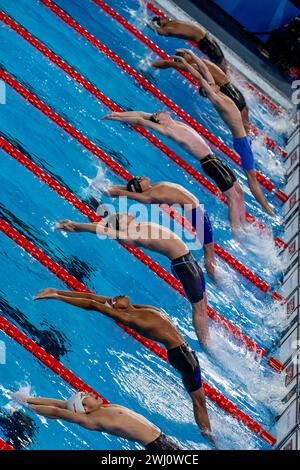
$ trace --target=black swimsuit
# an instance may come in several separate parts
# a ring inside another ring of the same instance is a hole
[[[236,105],[238,108],[240,112],[247,106],[245,99],[243,95],[238,88],[236,88],[232,83],[228,83],[220,87],[220,91],[227,96],[232,99],[232,100]]]
[[[180,281],[185,292],[186,296],[191,303],[196,303],[202,300],[204,295],[205,289],[205,282],[203,273],[201,268],[191,253],[187,253],[187,254],[171,261],[171,270],[174,276]]]
[[[206,55],[207,55],[210,60],[216,64],[225,72],[226,72],[226,61],[223,53],[218,43],[207,33],[206,34],[203,39],[202,39],[198,42],[198,46],[200,50],[201,51]]]
[[[148,444],[145,446],[146,450],[151,451],[155,451],[162,450],[160,451],[173,450],[182,450],[179,446],[174,440],[162,433],[161,433],[159,437],[152,442]]]
[[[211,154],[200,160],[202,168],[206,175],[213,179],[217,186],[223,193],[233,187],[236,180],[237,180],[233,172],[226,164],[222,162],[222,160],[213,154]]]
[[[198,359],[195,352],[191,348],[187,343],[183,343],[183,344],[175,348],[171,349],[167,351],[168,362],[181,374],[182,381],[186,389],[189,393],[194,392],[201,388],[202,384],[201,377],[201,370]]]

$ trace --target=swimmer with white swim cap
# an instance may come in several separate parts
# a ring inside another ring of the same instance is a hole
[[[120,295],[115,297],[102,296],[84,292],[62,291],[52,288],[47,288],[38,293],[34,300],[52,299],[61,301],[74,306],[88,310],[93,310],[106,316],[131,328],[150,340],[159,342],[166,347],[168,361],[181,376],[185,388],[192,400],[194,412],[195,420],[200,429],[201,433],[210,440],[215,448],[216,444],[212,434],[210,422],[208,415],[206,406],[205,393],[202,385],[201,368],[196,354],[190,347],[169,317],[161,310],[150,305],[131,304],[129,297]]]
[[[172,439],[164,434],[154,425],[142,416],[132,411],[125,407],[118,405],[104,403],[101,397],[93,393],[78,392],[70,397],[68,400],[59,400],[48,398],[29,397],[19,400],[28,406],[31,410],[44,417],[63,420],[80,425],[88,430],[102,432],[140,443],[148,450],[180,450],[179,445]]]

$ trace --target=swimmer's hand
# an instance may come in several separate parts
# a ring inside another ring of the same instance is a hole
[[[29,397],[29,395],[23,392],[19,391],[15,392],[14,391],[11,395],[12,400],[13,400],[18,403],[23,404],[27,404],[27,401]]]
[[[41,290],[34,298],[34,300],[48,299],[55,298],[57,295],[57,289],[53,288],[48,288]]]
[[[58,230],[68,232],[75,232],[79,231],[78,227],[76,222],[73,222],[69,220],[60,220],[58,224],[56,225],[55,229]]]

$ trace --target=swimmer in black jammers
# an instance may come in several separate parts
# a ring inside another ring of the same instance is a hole
[[[165,256],[171,261],[171,271],[180,281],[187,297],[192,306],[193,323],[199,341],[204,347],[208,346],[209,337],[208,326],[207,303],[204,275],[200,266],[190,252],[186,244],[175,233],[163,226],[147,221],[138,223],[133,215],[125,213],[117,213],[109,216],[106,224],[102,222],[94,223],[79,223],[68,220],[62,220],[55,229],[68,232],[87,232],[115,239],[127,245],[144,248]]]
[[[154,114],[136,111],[131,111],[127,112],[114,112],[102,118],[103,119],[113,120],[125,122],[129,124],[148,127],[173,140],[185,150],[199,161],[204,173],[212,179],[224,194],[228,202],[228,213],[233,235],[238,237],[240,228],[245,229],[245,216],[244,193],[242,188],[233,172],[220,158],[213,154],[212,150],[203,138],[190,126],[180,121],[172,119],[169,112],[165,111],[159,111]]]
[[[71,423],[77,424],[88,430],[102,432],[132,441],[138,442],[150,451],[180,450],[179,445],[172,439],[164,434],[154,425],[142,416],[125,407],[118,405],[104,403],[101,397],[91,393],[78,392],[70,397],[68,400],[60,400],[49,398],[29,397],[23,396],[16,392],[15,400],[25,404],[33,411],[46,418],[64,420]]]
[[[163,17],[154,17],[149,24],[157,33],[163,36],[167,36],[194,41],[198,46],[200,51],[207,55],[210,60],[216,64],[226,73],[227,71],[227,64],[223,53],[219,45],[215,39],[201,27],[192,23],[190,23],[175,19],[171,19]]]
[[[155,183],[151,183],[150,179],[144,176],[132,178],[126,185],[114,185],[108,188],[108,194],[113,197],[121,197],[125,196],[129,198],[145,204],[178,205],[184,209],[184,215],[195,230],[198,241],[203,245],[205,266],[207,273],[215,281],[216,275],[213,235],[213,230],[207,213],[201,205],[198,199],[181,185],[164,181]]]
[[[212,433],[206,407],[205,393],[203,389],[201,377],[201,369],[196,354],[185,341],[183,337],[169,318],[158,308],[148,305],[131,304],[129,297],[123,296],[110,297],[78,292],[68,291],[61,291],[52,288],[48,288],[41,291],[35,298],[35,300],[52,299],[58,300],[84,309],[93,310],[106,316],[131,328],[149,339],[163,344],[167,350],[168,361],[180,374],[184,385],[192,400],[194,412],[195,420],[204,436],[208,438],[215,447],[215,443]]]
[[[221,90],[221,87],[217,85],[211,73],[205,63],[200,61],[198,64],[198,71],[194,66],[190,65],[184,56],[178,56],[176,60],[180,61],[192,75],[200,83],[200,95],[207,97],[230,130],[233,138],[233,146],[236,151],[241,157],[241,165],[246,175],[251,192],[257,201],[268,215],[275,218],[276,217],[271,207],[268,203],[260,186],[257,180],[254,156],[251,146],[251,142],[247,134],[240,111],[233,99]],[[191,55],[193,51],[186,51]]]

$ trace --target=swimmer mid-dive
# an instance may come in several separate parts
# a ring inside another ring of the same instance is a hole
[[[254,157],[251,146],[251,142],[244,127],[240,111],[232,99],[222,92],[219,87],[215,82],[207,67],[204,63],[197,70],[187,62],[183,56],[177,56],[176,60],[184,64],[186,68],[201,85],[201,94],[209,99],[220,116],[229,128],[233,137],[233,144],[234,148],[241,158],[242,167],[247,177],[249,187],[253,195],[268,215],[276,217],[271,207],[268,203],[260,186],[257,180],[256,174]]]
[[[168,36],[189,40],[196,42],[201,52],[208,56],[209,59],[216,64],[226,73],[227,69],[227,64],[223,53],[218,43],[212,37],[209,33],[199,26],[194,24],[174,19],[172,20],[168,18],[154,17],[149,24],[159,35]]]
[[[108,194],[113,197],[120,197],[125,196],[131,199],[147,204],[159,204],[178,205],[184,209],[184,215],[195,230],[199,240],[203,246],[205,266],[208,274],[215,281],[215,260],[213,236],[213,230],[207,213],[202,207],[196,197],[182,186],[178,184],[162,181],[164,182],[151,183],[150,179],[144,176],[139,177],[135,177],[125,185],[115,185],[108,188]]]
[[[238,237],[240,228],[245,229],[245,215],[244,194],[243,190],[234,174],[228,166],[219,158],[213,154],[211,149],[202,137],[190,126],[180,121],[172,119],[169,112],[165,111],[159,111],[153,114],[149,113],[133,111],[127,112],[115,112],[101,118],[125,122],[129,124],[148,127],[173,140],[198,160],[205,174],[210,177],[224,194],[228,202],[229,219],[234,236]]]
[[[166,347],[167,351],[168,362],[180,373],[183,383],[192,400],[194,412],[195,420],[204,436],[208,438],[215,447],[215,441],[213,437],[206,407],[205,393],[202,386],[201,373],[199,362],[195,353],[189,346],[170,319],[159,309],[149,305],[131,304],[129,297],[123,296],[110,297],[78,292],[68,291],[62,291],[52,288],[48,288],[41,291],[35,298],[35,300],[46,299],[53,299],[62,301],[80,308],[97,311],[112,319],[129,327],[151,340],[161,343]]]
[[[108,404],[104,404],[101,398],[92,393],[78,392],[69,398],[69,400],[60,400],[49,398],[27,397],[18,397],[18,392],[16,400],[26,404],[30,409],[38,414],[47,418],[64,420],[71,423],[77,424],[88,430],[102,432],[140,443],[149,451],[166,450],[180,450],[179,445],[172,439],[164,434],[154,425],[142,416],[120,405]]]
[[[209,338],[208,329],[207,302],[205,287],[205,281],[202,269],[188,249],[186,245],[176,234],[165,227],[151,222],[145,222],[137,223],[134,216],[126,213],[119,213],[108,216],[106,225],[100,222],[96,223],[79,223],[68,220],[64,220],[60,222],[56,229],[68,232],[88,232],[103,236],[107,236],[131,246],[141,247],[165,256],[171,261],[171,270],[175,277],[179,279],[185,292],[186,296],[192,305],[193,324],[200,343],[206,348]]]
[[[249,110],[244,96],[238,88],[232,83],[230,81],[228,74],[224,73],[220,67],[211,61],[198,58],[191,50],[183,49],[176,49],[176,55],[167,60],[161,60],[155,61],[151,64],[154,68],[161,69],[173,68],[188,71],[188,70],[184,63],[178,60],[177,61],[177,56],[182,56],[187,62],[204,76],[209,83],[212,75],[212,77],[216,85],[220,86],[220,92],[231,98],[238,108],[241,113],[244,127],[248,134],[249,131]],[[199,92],[201,96],[206,97],[206,93],[201,86]],[[206,74],[207,69],[211,75],[210,76]],[[202,67],[204,63],[205,67]]]

